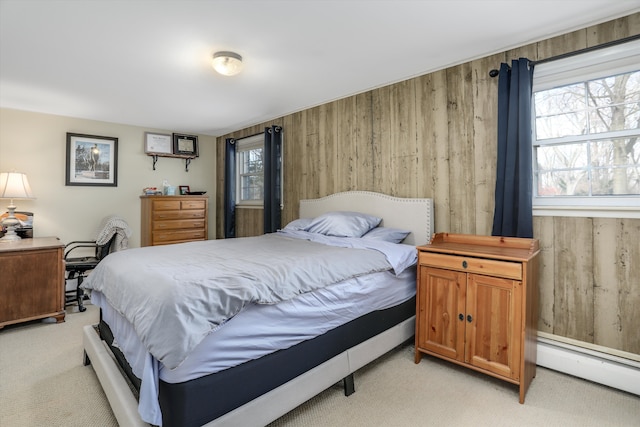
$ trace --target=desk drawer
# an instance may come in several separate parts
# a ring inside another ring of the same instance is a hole
[[[521,263],[488,259],[426,252],[420,252],[419,257],[419,264],[434,267],[492,276],[514,279],[522,279],[522,267]]]

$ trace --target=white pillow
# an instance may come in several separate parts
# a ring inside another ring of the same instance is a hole
[[[343,211],[335,211],[323,214],[313,219],[306,231],[330,236],[345,237],[360,237],[376,226],[381,222],[381,218],[357,212]]]
[[[401,243],[411,232],[411,231],[386,227],[379,227],[374,228],[362,236],[363,239],[372,239],[385,241],[393,243]]]

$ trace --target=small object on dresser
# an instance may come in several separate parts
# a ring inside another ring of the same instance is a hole
[[[206,191],[189,191],[185,194],[190,195],[202,195],[206,194]]]
[[[189,194],[190,190],[190,187],[186,185],[180,185],[179,188],[179,194],[181,195],[185,195]]]
[[[157,187],[147,187],[143,189],[143,194],[146,195],[162,195],[162,191],[158,190]]]

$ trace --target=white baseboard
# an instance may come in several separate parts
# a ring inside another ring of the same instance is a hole
[[[550,339],[539,336],[537,348],[537,365],[581,378],[640,396],[640,362],[635,361]]]

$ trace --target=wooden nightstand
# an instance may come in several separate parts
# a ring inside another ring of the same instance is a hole
[[[538,265],[539,241],[532,239],[438,233],[432,239],[429,245],[418,247],[418,264],[415,351],[415,363],[419,363],[423,353],[433,355],[518,385],[520,394],[520,403],[524,403],[525,394],[536,372],[536,344],[538,313]]]
[[[28,238],[13,243],[0,243],[0,329],[7,325],[43,318],[52,317],[56,318],[57,322],[63,322],[65,317],[64,304],[64,273],[63,250],[64,246],[58,238],[52,237]]]

